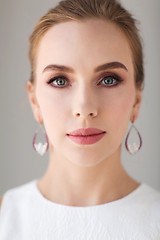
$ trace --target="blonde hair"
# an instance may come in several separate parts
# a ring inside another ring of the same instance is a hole
[[[29,53],[29,57],[31,65],[31,72],[30,81],[34,84],[35,78],[36,56],[39,42],[44,35],[50,28],[59,23],[70,21],[82,21],[93,18],[104,19],[102,20],[108,21],[117,25],[123,32],[127,38],[132,52],[133,63],[134,67],[134,72],[135,84],[137,88],[143,89],[144,79],[143,54],[141,39],[137,25],[137,20],[132,16],[130,12],[123,7],[118,0],[65,0],[60,2],[57,6],[49,10],[39,21],[35,27],[31,35],[29,40],[30,44]]]

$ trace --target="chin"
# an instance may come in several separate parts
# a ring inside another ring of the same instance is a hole
[[[104,160],[105,159],[92,159],[94,158],[90,159],[92,158],[88,159],[84,158],[82,159],[83,158],[79,159],[78,161],[78,159],[71,161],[73,160],[68,160],[70,161],[75,165],[81,167],[95,167],[96,166]]]

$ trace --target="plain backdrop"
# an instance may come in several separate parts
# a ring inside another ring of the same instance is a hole
[[[28,58],[28,38],[39,18],[58,2],[53,0],[29,0],[25,1],[21,0],[0,0],[0,195],[3,195],[5,191],[9,189],[25,183],[43,175],[48,165],[49,157],[48,153],[43,157],[39,156],[32,148],[32,142],[33,136],[38,126],[33,117],[29,103],[25,87],[25,83],[29,79],[30,71],[30,66]],[[126,150],[123,142],[122,157],[122,163],[129,174],[135,179],[140,182],[144,182],[157,189],[160,190],[160,80],[159,76],[160,64],[160,29],[159,25],[160,21],[160,0],[123,0],[124,6],[133,13],[133,14],[140,22],[139,27],[143,38],[145,70],[145,85],[140,115],[135,124],[141,134],[143,141],[142,149],[134,156],[129,155]]]

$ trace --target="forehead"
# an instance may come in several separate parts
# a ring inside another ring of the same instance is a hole
[[[114,24],[103,20],[97,19],[92,19],[79,22],[71,21],[58,24],[49,29],[46,33],[42,38],[40,42],[37,54],[37,68],[43,68],[45,65],[54,63],[58,64],[69,65],[76,68],[80,67],[85,68],[89,67],[92,68],[102,63],[106,62],[115,61],[119,61],[125,64],[128,68],[133,70],[132,57],[131,50],[129,46],[128,41],[125,35],[121,30],[121,29]]]

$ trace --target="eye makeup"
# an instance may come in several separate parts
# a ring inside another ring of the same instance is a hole
[[[103,81],[107,84],[103,84],[101,85],[103,86],[108,88],[112,88],[117,86],[122,82],[123,82],[122,78],[117,75],[118,74],[112,73],[103,73],[98,81],[99,82],[98,85],[100,85],[102,84],[99,84]],[[55,76],[51,78],[47,82],[48,85],[51,85],[51,87],[58,88],[66,88],[70,86],[71,86],[70,81],[65,75],[58,75],[56,76]],[[66,82],[64,81],[69,82],[65,85],[61,85],[63,81]],[[54,82],[58,82],[59,80],[59,85],[53,84]]]

